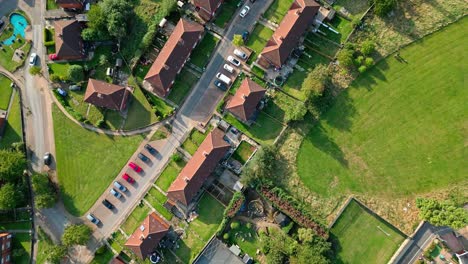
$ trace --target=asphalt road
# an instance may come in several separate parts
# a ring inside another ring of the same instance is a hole
[[[7,15],[12,11],[18,6],[18,0],[0,0],[0,18]]]

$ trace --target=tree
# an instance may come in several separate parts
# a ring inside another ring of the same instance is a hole
[[[99,64],[100,66],[104,66],[109,62],[107,56],[105,54],[101,54],[99,58]]]
[[[236,46],[242,46],[244,43],[242,36],[243,35],[237,34],[236,33],[233,37],[232,44]]]
[[[35,202],[37,207],[40,208],[49,208],[53,206],[55,204],[56,200],[56,196],[53,187],[52,187],[48,177],[47,174],[34,174],[32,177],[32,186],[34,190],[35,194]]]
[[[382,17],[386,15],[396,7],[398,0],[371,0],[371,1],[374,5],[374,11],[377,15]]]
[[[32,75],[37,75],[41,74],[42,71],[40,67],[38,66],[33,66],[29,68],[29,73]]]
[[[53,245],[52,247],[48,249],[46,258],[50,263],[55,264],[59,264],[62,259],[63,259],[67,252],[67,247],[60,245]]]
[[[0,209],[12,209],[16,208],[19,203],[23,200],[23,195],[22,193],[17,191],[17,187],[12,183],[7,183],[0,187]]]
[[[289,122],[294,121],[299,121],[303,120],[307,112],[307,109],[304,103],[300,102],[298,102],[290,107],[285,113],[285,121],[289,123]]]
[[[27,165],[26,160],[22,152],[9,150],[0,150],[0,181],[13,182],[17,181],[21,176],[23,172]]]
[[[367,67],[369,67],[373,65],[374,63],[374,62],[373,58],[369,57],[367,57],[364,62],[364,65]]]
[[[351,67],[353,64],[353,57],[354,51],[350,49],[346,49],[346,48],[339,52],[339,53],[337,57],[340,64],[347,68]]]
[[[299,228],[298,231],[298,237],[301,242],[305,243],[309,243],[313,241],[314,236],[314,232],[312,229],[308,228]]]
[[[368,56],[373,52],[375,51],[375,45],[374,41],[370,40],[365,40],[361,45],[361,46],[360,50],[363,55]]]
[[[133,9],[130,3],[125,0],[103,0],[100,4],[106,23],[107,32],[108,32],[110,36],[114,37],[120,40],[127,35],[127,24]]]
[[[231,229],[238,229],[240,227],[240,223],[236,221],[233,221],[230,225]]]
[[[71,65],[68,69],[68,79],[73,82],[78,82],[83,81],[84,77],[83,67],[79,65]]]
[[[301,87],[301,90],[303,90],[308,100],[311,99],[311,96],[321,96],[325,88],[327,82],[329,78],[329,72],[327,66],[323,64],[318,64],[312,71],[308,73],[307,77],[304,80]]]
[[[178,153],[174,153],[176,154],[173,154],[171,158],[172,160],[173,161],[177,163],[181,161],[182,159],[182,158]]]
[[[364,73],[367,69],[368,68],[364,65],[361,65],[358,69],[358,70],[360,73]]]
[[[445,201],[439,201],[434,199],[430,199],[418,198],[416,201],[416,205],[420,211],[420,218],[425,220],[436,226],[448,226],[456,230],[464,227],[468,225],[468,212],[461,207],[457,207],[453,202],[449,200]]]
[[[66,227],[64,232],[62,236],[62,243],[67,246],[76,245],[85,245],[86,243],[89,239],[91,234],[91,230],[87,225],[81,224],[79,225],[70,225]]]
[[[245,184],[255,184],[271,176],[276,168],[277,150],[274,145],[266,145],[259,149],[259,150],[251,162],[249,162],[241,176],[241,181]]]
[[[52,82],[56,83],[61,81],[62,78],[57,74],[51,74],[49,78]]]

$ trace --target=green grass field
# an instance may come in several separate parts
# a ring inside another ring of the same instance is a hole
[[[94,203],[97,199],[121,170],[140,143],[144,139],[145,135],[134,136],[130,137],[114,137],[102,134],[92,132],[80,127],[64,116],[55,105],[53,110],[57,171],[60,184],[60,189],[65,206],[70,213],[76,216],[84,214]]]
[[[151,210],[146,204],[142,205],[138,205],[134,210],[129,216],[121,227],[124,232],[129,236],[140,226],[142,221],[148,216]]]
[[[172,159],[167,166],[158,178],[155,183],[158,187],[159,187],[164,191],[168,192],[167,191],[172,183],[177,177],[181,170],[182,170],[186,163],[184,160],[178,161],[180,162],[174,162]]]
[[[12,105],[10,109],[10,114],[9,112],[7,123],[5,128],[3,137],[0,142],[0,149],[9,148],[11,145],[13,143],[22,141],[22,132],[21,115],[21,111],[20,98],[18,93],[16,93],[13,99]]]
[[[232,125],[248,136],[252,138],[256,141],[261,144],[272,144],[281,131],[283,127],[283,125],[263,112],[260,112],[255,123],[250,126],[248,126],[236,119],[233,115],[229,113],[225,116],[225,120]]]
[[[441,31],[425,38],[400,51],[400,55],[406,62],[400,62],[392,56],[382,61],[357,79],[346,92],[342,93],[331,108],[314,127],[303,142],[299,152],[297,164],[299,174],[306,186],[316,193],[327,196],[349,192],[369,194],[375,196],[389,198],[411,196],[455,184],[462,184],[467,181],[466,152],[466,123],[468,92],[465,80],[468,65],[459,59],[468,55],[465,47],[468,18],[463,20]]]
[[[405,238],[400,232],[380,219],[374,216],[361,207],[358,203],[353,200],[347,207],[340,217],[333,226],[331,230],[331,237],[333,245],[337,254],[337,259],[336,263],[347,263],[351,264],[356,263],[387,263],[393,254],[398,248]]]
[[[254,51],[254,52],[250,57],[248,61],[248,63],[255,61],[258,56],[265,46],[272,35],[273,35],[274,31],[267,27],[261,24],[257,24],[252,32],[251,31],[250,37],[247,41],[246,46]]]
[[[13,236],[13,242],[12,249],[18,251],[19,249],[22,253],[23,254],[13,255],[12,257],[13,263],[18,264],[26,264],[30,263],[31,245],[31,235],[28,233],[15,233]]]
[[[266,11],[264,15],[263,16],[265,19],[269,20],[278,24],[280,23],[294,1],[292,0],[275,0]]]
[[[204,140],[206,137],[208,133],[204,134],[199,131],[195,129],[190,133],[190,135],[184,142],[181,147],[189,153],[189,154],[193,155]]]
[[[219,27],[224,28],[230,20],[234,13],[236,12],[239,1],[235,0],[227,0],[225,1],[224,1],[221,7],[220,6],[221,10],[214,20],[214,24],[215,24]]]
[[[245,164],[248,159],[252,154],[255,149],[251,144],[246,141],[242,141],[239,145],[235,152],[232,154],[232,158],[236,159],[237,160],[243,164]]]
[[[193,85],[198,81],[198,77],[189,71],[185,69],[182,69],[182,70],[178,76],[177,76],[173,86],[170,91],[170,93],[167,97],[168,99],[178,105],[182,103],[182,102],[189,93]]]
[[[11,86],[11,80],[3,75],[0,74],[0,109],[3,110],[7,110],[12,92],[13,90]]]
[[[38,243],[36,259],[36,263],[40,264],[44,264],[47,262],[46,257],[47,259],[47,254],[54,244],[50,237],[39,227],[38,232],[38,239],[37,243]]]
[[[204,68],[208,63],[211,54],[219,41],[219,39],[213,35],[209,33],[206,33],[202,40],[193,51],[191,56],[190,58],[190,62],[200,68]]]

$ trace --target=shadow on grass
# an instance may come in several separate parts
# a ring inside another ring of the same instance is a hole
[[[339,162],[343,167],[348,167],[348,162],[345,158],[343,153],[339,145],[335,142],[334,142],[332,138],[328,136],[328,132],[324,130],[323,126],[319,122],[315,127],[312,132],[307,138],[316,148],[323,152],[327,154]]]
[[[342,248],[338,238],[336,235],[330,232],[329,234],[330,234],[329,240],[332,244],[332,249],[333,255],[331,256],[334,264],[343,264],[347,263],[340,257],[340,252],[342,252]]]
[[[75,205],[74,198],[73,198],[69,195],[61,188],[60,191],[60,197],[63,203],[66,210],[72,215],[78,217],[82,215],[82,213]]]
[[[184,240],[179,240],[178,243],[179,247],[176,251],[176,255],[182,260],[186,263],[189,263],[190,261],[192,251],[190,247],[186,244]]]

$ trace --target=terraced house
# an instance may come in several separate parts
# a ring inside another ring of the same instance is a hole
[[[8,233],[0,233],[0,263],[3,264],[11,264],[12,262],[11,258],[12,240],[12,234]]]
[[[301,38],[314,21],[318,12],[320,5],[313,0],[295,0],[289,9],[287,13],[259,56],[258,63],[263,67],[268,68],[272,67],[280,69],[283,66],[292,52],[297,46]]]
[[[145,77],[143,83],[145,89],[159,96],[164,97],[168,95],[178,73],[180,72],[190,56],[191,52],[196,46],[202,37],[204,30],[203,26],[197,23],[188,21],[184,19],[180,19],[171,35],[164,46]]]
[[[195,5],[195,8],[199,16],[206,21],[209,21],[214,18],[216,12],[219,8],[221,5],[223,1],[221,0],[193,0],[193,4]]]
[[[248,124],[252,123],[256,119],[258,112],[259,105],[265,94],[266,90],[258,84],[249,78],[245,78],[242,82],[239,88],[236,92],[234,96],[229,100],[226,106],[226,110],[230,112],[238,119],[243,122]]]

